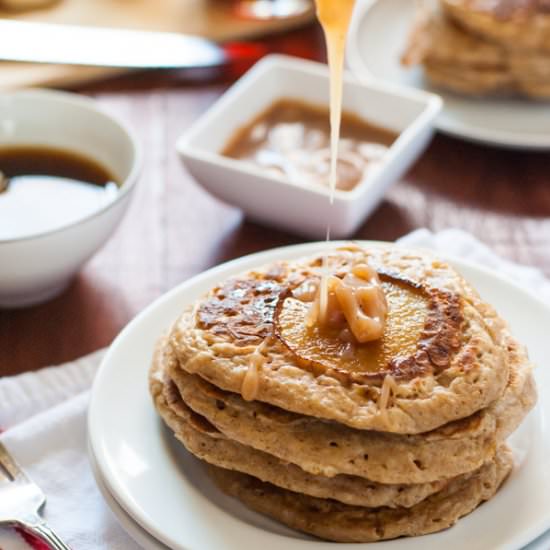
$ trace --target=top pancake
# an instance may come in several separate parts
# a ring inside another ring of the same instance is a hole
[[[472,32],[512,50],[522,49],[539,50],[550,50],[550,1],[546,0],[441,0],[441,5],[444,11],[454,20]]]
[[[350,353],[333,338],[305,328],[304,319],[308,307],[303,302],[311,284],[316,285],[320,277],[322,260],[320,256],[266,266],[221,283],[185,312],[172,329],[170,339],[181,368],[204,378],[222,389],[241,393],[247,372],[254,371],[257,383],[253,398],[294,412],[338,422],[355,428],[412,434],[427,431],[454,420],[468,416],[485,407],[501,395],[509,375],[503,345],[506,326],[491,307],[487,305],[453,268],[427,253],[392,247],[374,247],[367,250],[352,246],[333,250],[328,256],[329,271],[341,276],[357,263],[368,263],[378,271],[384,284],[389,304],[389,319],[382,341],[359,345]]]

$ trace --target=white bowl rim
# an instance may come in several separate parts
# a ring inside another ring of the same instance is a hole
[[[23,90],[0,93],[0,98],[15,97],[13,98],[23,97],[50,100],[72,105],[85,110],[96,116],[108,119],[118,127],[129,141],[133,152],[133,162],[129,173],[120,184],[120,191],[112,201],[87,215],[74,221],[53,229],[32,234],[0,239],[0,245],[8,244],[41,239],[68,230],[99,216],[119,203],[136,185],[143,161],[141,148],[129,126],[117,116],[98,107],[98,103],[90,97],[71,92],[38,88],[31,88]]]
[[[369,191],[379,177],[381,171],[390,163],[386,160],[382,168],[374,172],[349,191],[335,189],[332,194],[330,188],[323,186],[313,186],[296,183],[283,176],[272,175],[253,165],[224,155],[219,151],[211,151],[194,145],[192,141],[205,124],[209,123],[211,118],[217,118],[221,110],[227,108],[237,94],[246,93],[246,89],[252,86],[251,82],[262,77],[270,71],[279,68],[302,71],[318,77],[326,78],[327,64],[284,54],[273,53],[263,57],[217,99],[211,107],[176,139],[176,150],[183,159],[188,158],[196,159],[221,168],[243,173],[281,185],[288,188],[297,188],[308,193],[328,197],[337,202],[352,202]],[[438,95],[425,91],[400,87],[391,83],[378,81],[361,81],[349,69],[345,68],[343,79],[344,86],[356,86],[377,92],[390,94],[399,100],[415,101],[423,104],[422,112],[399,133],[388,149],[390,160],[401,153],[406,144],[426,125],[433,125],[433,121],[442,107],[442,100]],[[294,100],[302,100],[296,95],[282,96]],[[322,105],[315,102],[316,107]],[[211,109],[216,109],[212,115]]]

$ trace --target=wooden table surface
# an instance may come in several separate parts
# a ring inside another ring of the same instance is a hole
[[[167,290],[190,277],[224,261],[257,251],[304,241],[300,237],[247,221],[239,210],[212,197],[199,187],[181,165],[174,150],[176,137],[221,95],[233,78],[228,76],[207,82],[187,82],[177,73],[142,73],[83,88],[80,92],[95,97],[103,107],[117,114],[127,121],[141,141],[145,155],[142,177],[124,221],[105,247],[87,264],[66,293],[51,302],[29,309],[0,312],[0,375],[14,374],[68,361],[107,345],[133,316]],[[406,176],[389,191],[384,201],[356,234],[356,238],[392,240],[423,226],[435,231],[457,226],[471,232],[504,257],[538,267],[550,276],[550,154],[512,151],[471,144],[438,134],[427,150]],[[270,48],[320,59],[324,58],[322,36],[315,25],[308,29],[269,41]]]

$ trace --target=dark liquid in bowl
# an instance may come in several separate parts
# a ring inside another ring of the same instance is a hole
[[[87,217],[113,201],[119,193],[119,185],[114,176],[103,166],[95,160],[71,151],[44,147],[17,146],[19,147],[0,147],[0,239],[10,239],[33,235],[57,229]]]

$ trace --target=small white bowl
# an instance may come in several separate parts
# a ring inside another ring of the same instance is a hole
[[[343,109],[377,125],[394,131],[400,135],[390,148],[382,165],[371,173],[351,191],[336,191],[333,205],[329,201],[330,190],[323,186],[304,186],[294,183],[283,176],[268,175],[261,169],[240,160],[222,156],[220,152],[234,133],[280,98],[289,98],[329,107],[329,75],[327,65],[280,55],[270,55],[260,61],[219,99],[198,121],[179,138],[176,147],[185,165],[198,182],[214,195],[227,202],[242,208],[249,217],[268,224],[285,228],[307,237],[323,238],[329,223],[333,238],[349,237],[380,201],[389,185],[396,182],[426,147],[433,133],[433,122],[441,108],[441,101],[438,96],[413,90],[406,90],[382,83],[359,83],[350,75],[345,75]]]
[[[86,260],[106,241],[122,218],[137,180],[140,158],[137,144],[123,124],[99,109],[93,100],[75,94],[42,90],[31,90],[0,95],[0,145],[19,146],[26,145],[55,147],[82,154],[97,161],[111,171],[121,184],[119,193],[112,202],[75,222],[46,232],[7,239],[0,239],[0,307],[21,307],[43,302],[61,293]]]

